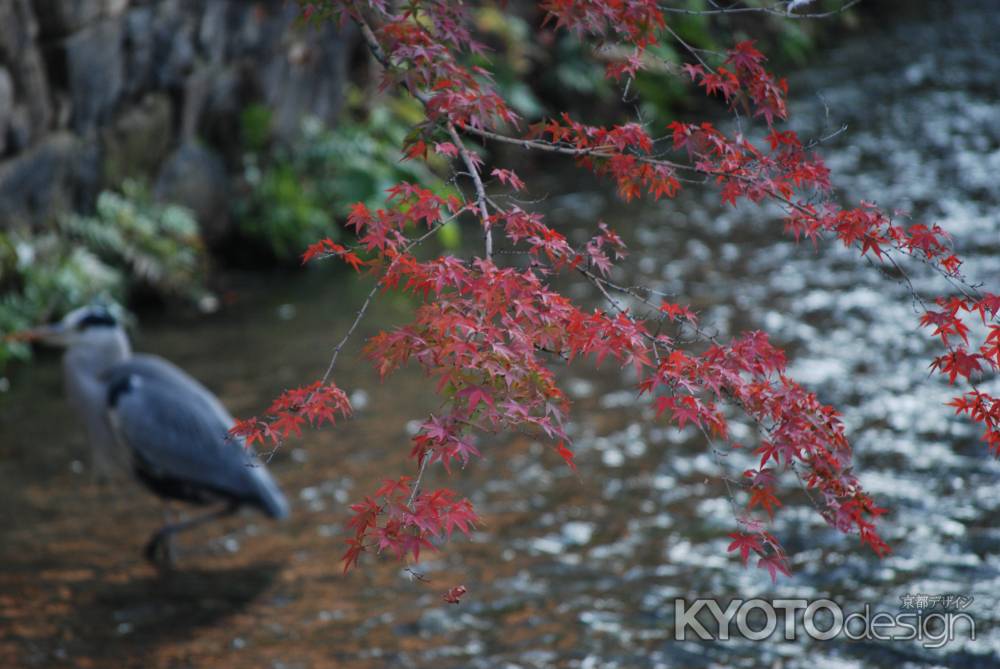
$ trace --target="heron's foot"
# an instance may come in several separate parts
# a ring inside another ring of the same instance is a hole
[[[174,532],[163,529],[154,533],[144,548],[144,557],[155,566],[162,569],[172,569],[176,564],[176,551],[173,539]]]

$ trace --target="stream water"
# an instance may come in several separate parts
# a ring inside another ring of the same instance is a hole
[[[548,187],[550,220],[569,229],[600,217],[624,233],[634,248],[635,273],[622,279],[678,294],[724,335],[761,327],[790,351],[794,376],[844,412],[861,481],[891,513],[881,527],[894,552],[882,561],[826,527],[804,497],[780,510],[775,531],[791,554],[792,576],[772,584],[764,571],[743,568],[725,551],[734,522],[719,472],[738,476],[750,460],[740,453],[716,454],[695,434],[657,424],[616,370],[575,367],[564,379],[573,399],[577,478],[542,444],[521,435],[483,445],[485,457],[448,482],[471,496],[486,522],[470,539],[458,538],[419,567],[427,582],[410,579],[395,562],[373,562],[345,577],[339,569],[346,506],[385,476],[407,471],[407,425],[435,407],[424,378],[407,371],[383,386],[353,349],[339,361],[337,381],[354,394],[357,419],[299,441],[276,454],[271,468],[294,503],[293,518],[279,526],[249,514],[186,535],[181,570],[161,576],[140,559],[141,545],[163,517],[159,502],[132,483],[95,484],[89,475],[86,440],[61,397],[61,369],[53,354],[15,372],[0,406],[0,667],[624,667],[1000,667],[1000,466],[977,440],[977,432],[943,405],[953,392],[927,373],[933,351],[904,284],[857,260],[856,252],[797,244],[783,236],[776,213],[756,208],[721,208],[714,193],[693,191],[661,206],[625,206],[567,167]],[[939,4],[931,16],[899,21],[831,48],[815,66],[792,80],[793,115],[806,138],[848,125],[821,148],[847,198],[865,198],[939,223],[954,235],[970,276],[996,288],[1000,267],[1000,16],[991,2]],[[254,413],[283,388],[317,378],[368,287],[320,272],[289,278],[227,276],[223,311],[210,317],[146,314],[135,336],[137,349],[164,354],[206,382],[237,415]],[[936,650],[918,641],[828,640],[782,639],[780,629],[767,642],[674,640],[675,599],[830,598],[849,613],[865,608],[898,614],[910,595],[962,595],[977,629],[974,641],[960,625],[954,639]],[[409,303],[380,298],[359,335],[405,317]],[[470,589],[461,606],[443,604],[441,593],[460,582]],[[913,267],[913,283],[921,292],[943,290],[929,273]]]

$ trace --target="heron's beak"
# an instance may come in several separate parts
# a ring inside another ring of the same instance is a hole
[[[8,334],[4,339],[10,341],[39,342],[54,345],[64,345],[67,332],[66,327],[59,323],[49,325],[41,326]]]

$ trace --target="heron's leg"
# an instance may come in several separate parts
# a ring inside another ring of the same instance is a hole
[[[151,536],[144,549],[144,555],[150,562],[169,567],[173,565],[174,555],[172,540],[173,535],[179,532],[187,530],[210,521],[230,515],[238,509],[239,503],[229,501],[226,505],[202,515],[173,523],[169,522]]]
[[[162,554],[164,563],[168,565],[172,565],[176,563],[177,556],[176,545],[174,540],[173,533],[166,533],[163,538],[160,547]],[[174,525],[179,519],[183,520],[183,518],[176,510],[170,500],[164,500],[164,528]]]

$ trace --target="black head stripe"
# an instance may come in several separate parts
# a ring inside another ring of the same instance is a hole
[[[105,310],[95,310],[88,313],[77,324],[77,329],[83,330],[89,327],[114,327],[118,323],[111,313]]]

